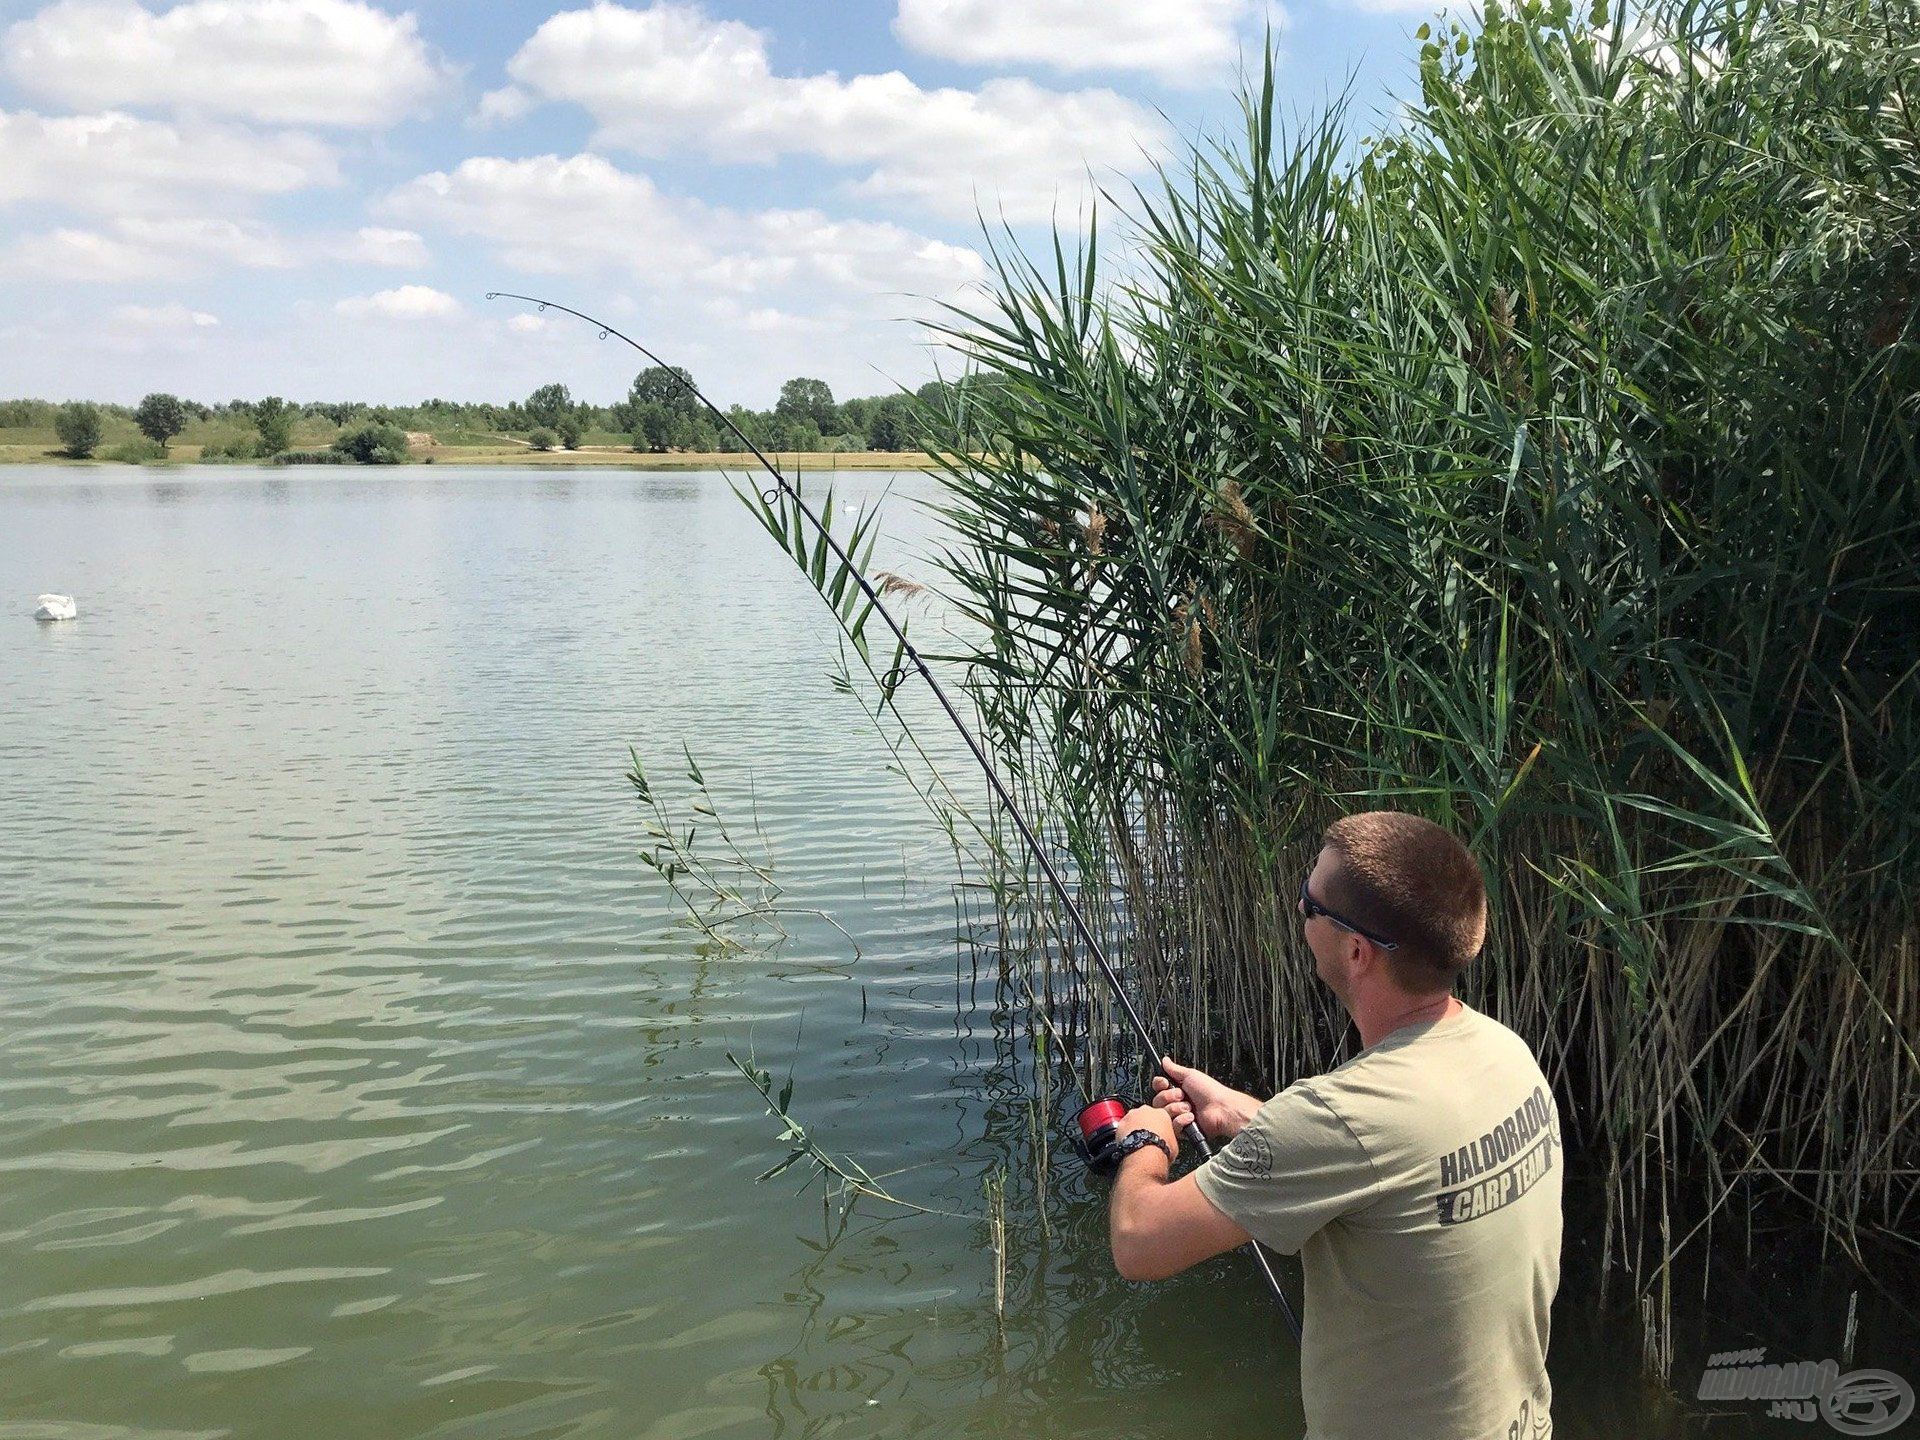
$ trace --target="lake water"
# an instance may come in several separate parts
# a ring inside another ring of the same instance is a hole
[[[834,633],[813,595],[715,475],[434,469],[388,472],[9,469],[0,479],[0,911],[0,1437],[357,1436],[1297,1436],[1302,1428],[1295,1352],[1248,1267],[1230,1256],[1160,1287],[1117,1282],[1105,1253],[1103,1197],[1059,1162],[1039,1227],[1018,1034],[958,938],[954,859],[848,698],[830,684]],[[790,910],[789,938],[723,954],[675,921],[670,895],[639,859],[643,818],[624,775],[633,744],[678,806],[684,742],[736,825],[757,814]],[[1617,1334],[1563,1304],[1554,1359],[1561,1434],[1627,1436],[1664,1430]],[[931,1214],[864,1201],[843,1218],[799,1170],[754,1184],[786,1151],[727,1051],[795,1077],[795,1116]],[[894,490],[883,560],[914,570],[925,476],[841,476],[844,496]],[[997,1316],[982,1182],[1008,1170],[1007,1311]],[[39,626],[25,616],[42,589],[75,593],[80,621]]]

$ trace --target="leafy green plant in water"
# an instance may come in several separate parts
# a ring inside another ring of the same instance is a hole
[[[781,915],[808,914],[825,921],[847,940],[856,958],[862,953],[857,941],[824,909],[787,905],[774,874],[770,844],[755,812],[744,844],[723,817],[690,750],[683,746],[684,777],[692,788],[682,817],[677,817],[648,776],[636,750],[630,747],[631,768],[627,776],[643,809],[646,842],[638,857],[663,880],[685,913],[684,919],[721,953],[741,950],[768,931],[785,938]],[[756,848],[757,856],[747,853],[745,842]]]
[[[684,921],[722,953],[738,953],[768,937],[785,938],[781,917],[807,913],[829,924],[847,940],[857,960],[862,952],[853,937],[825,910],[786,904],[774,875],[770,845],[755,813],[749,841],[729,827],[713,797],[706,778],[690,751],[683,746],[684,776],[691,788],[682,818],[664,800],[635,750],[630,748],[632,767],[627,776],[645,812],[648,841],[639,858],[663,880],[684,911]],[[843,1213],[859,1195],[923,1214],[953,1215],[894,1196],[881,1183],[901,1171],[875,1176],[850,1156],[833,1154],[818,1145],[790,1109],[795,1085],[791,1073],[776,1093],[770,1073],[728,1052],[726,1058],[762,1097],[770,1114],[781,1122],[780,1141],[792,1146],[785,1158],[756,1177],[757,1182],[773,1179],[805,1161],[809,1178],[825,1181],[828,1203],[839,1203]],[[753,844],[759,856],[748,855],[745,843]]]
[[[833,1154],[821,1147],[790,1111],[795,1086],[791,1073],[776,1093],[771,1073],[728,1052],[726,1058],[764,1099],[768,1115],[781,1122],[779,1140],[791,1148],[785,1158],[755,1177],[757,1184],[777,1177],[800,1165],[805,1168],[808,1187],[816,1180],[824,1182],[827,1203],[838,1203],[843,1211],[863,1196],[913,1212],[963,1219],[968,1217],[907,1201],[889,1192],[881,1182],[905,1171],[893,1171],[874,1176],[850,1156]]]

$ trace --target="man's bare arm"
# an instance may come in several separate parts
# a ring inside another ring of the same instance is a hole
[[[1129,1281],[1159,1280],[1175,1275],[1206,1259],[1247,1243],[1251,1236],[1206,1200],[1191,1175],[1169,1182],[1170,1162],[1159,1150],[1148,1145],[1126,1157],[1115,1180],[1110,1210],[1110,1238],[1117,1270]],[[1163,1137],[1177,1156],[1178,1142],[1166,1111],[1143,1106],[1125,1115],[1118,1126],[1121,1136],[1143,1127]]]

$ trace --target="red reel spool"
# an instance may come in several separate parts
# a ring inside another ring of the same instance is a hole
[[[1095,1137],[1100,1131],[1116,1126],[1129,1109],[1124,1101],[1116,1097],[1105,1097],[1084,1107],[1079,1113],[1078,1122],[1083,1141],[1091,1145]]]
[[[1076,1146],[1083,1161],[1094,1174],[1110,1179],[1118,1164],[1117,1146],[1119,1124],[1131,1107],[1119,1097],[1107,1096],[1093,1102],[1079,1111],[1078,1120],[1080,1136]]]

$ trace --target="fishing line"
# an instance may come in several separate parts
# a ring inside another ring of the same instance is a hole
[[[514,292],[488,291],[486,299],[512,299],[569,315],[597,328],[599,339],[617,338],[671,375],[684,390],[740,441],[775,481],[775,489],[761,494],[770,507],[777,496],[791,502],[812,526],[894,636],[905,663],[898,668],[915,670],[939,703],[985,775],[992,790],[1061,903],[1132,1030],[1157,1068],[1164,1051],[1130,998],[1121,979],[1048,854],[977,737],[868,578],[786,476],[725,412],[721,411],[685,374],[610,324],[558,302]],[[1301,1326],[1270,1262],[1256,1240],[1246,1246],[1297,1340]],[[1214,1154],[1195,1118],[1184,1128],[1184,1138],[1203,1161]]]

